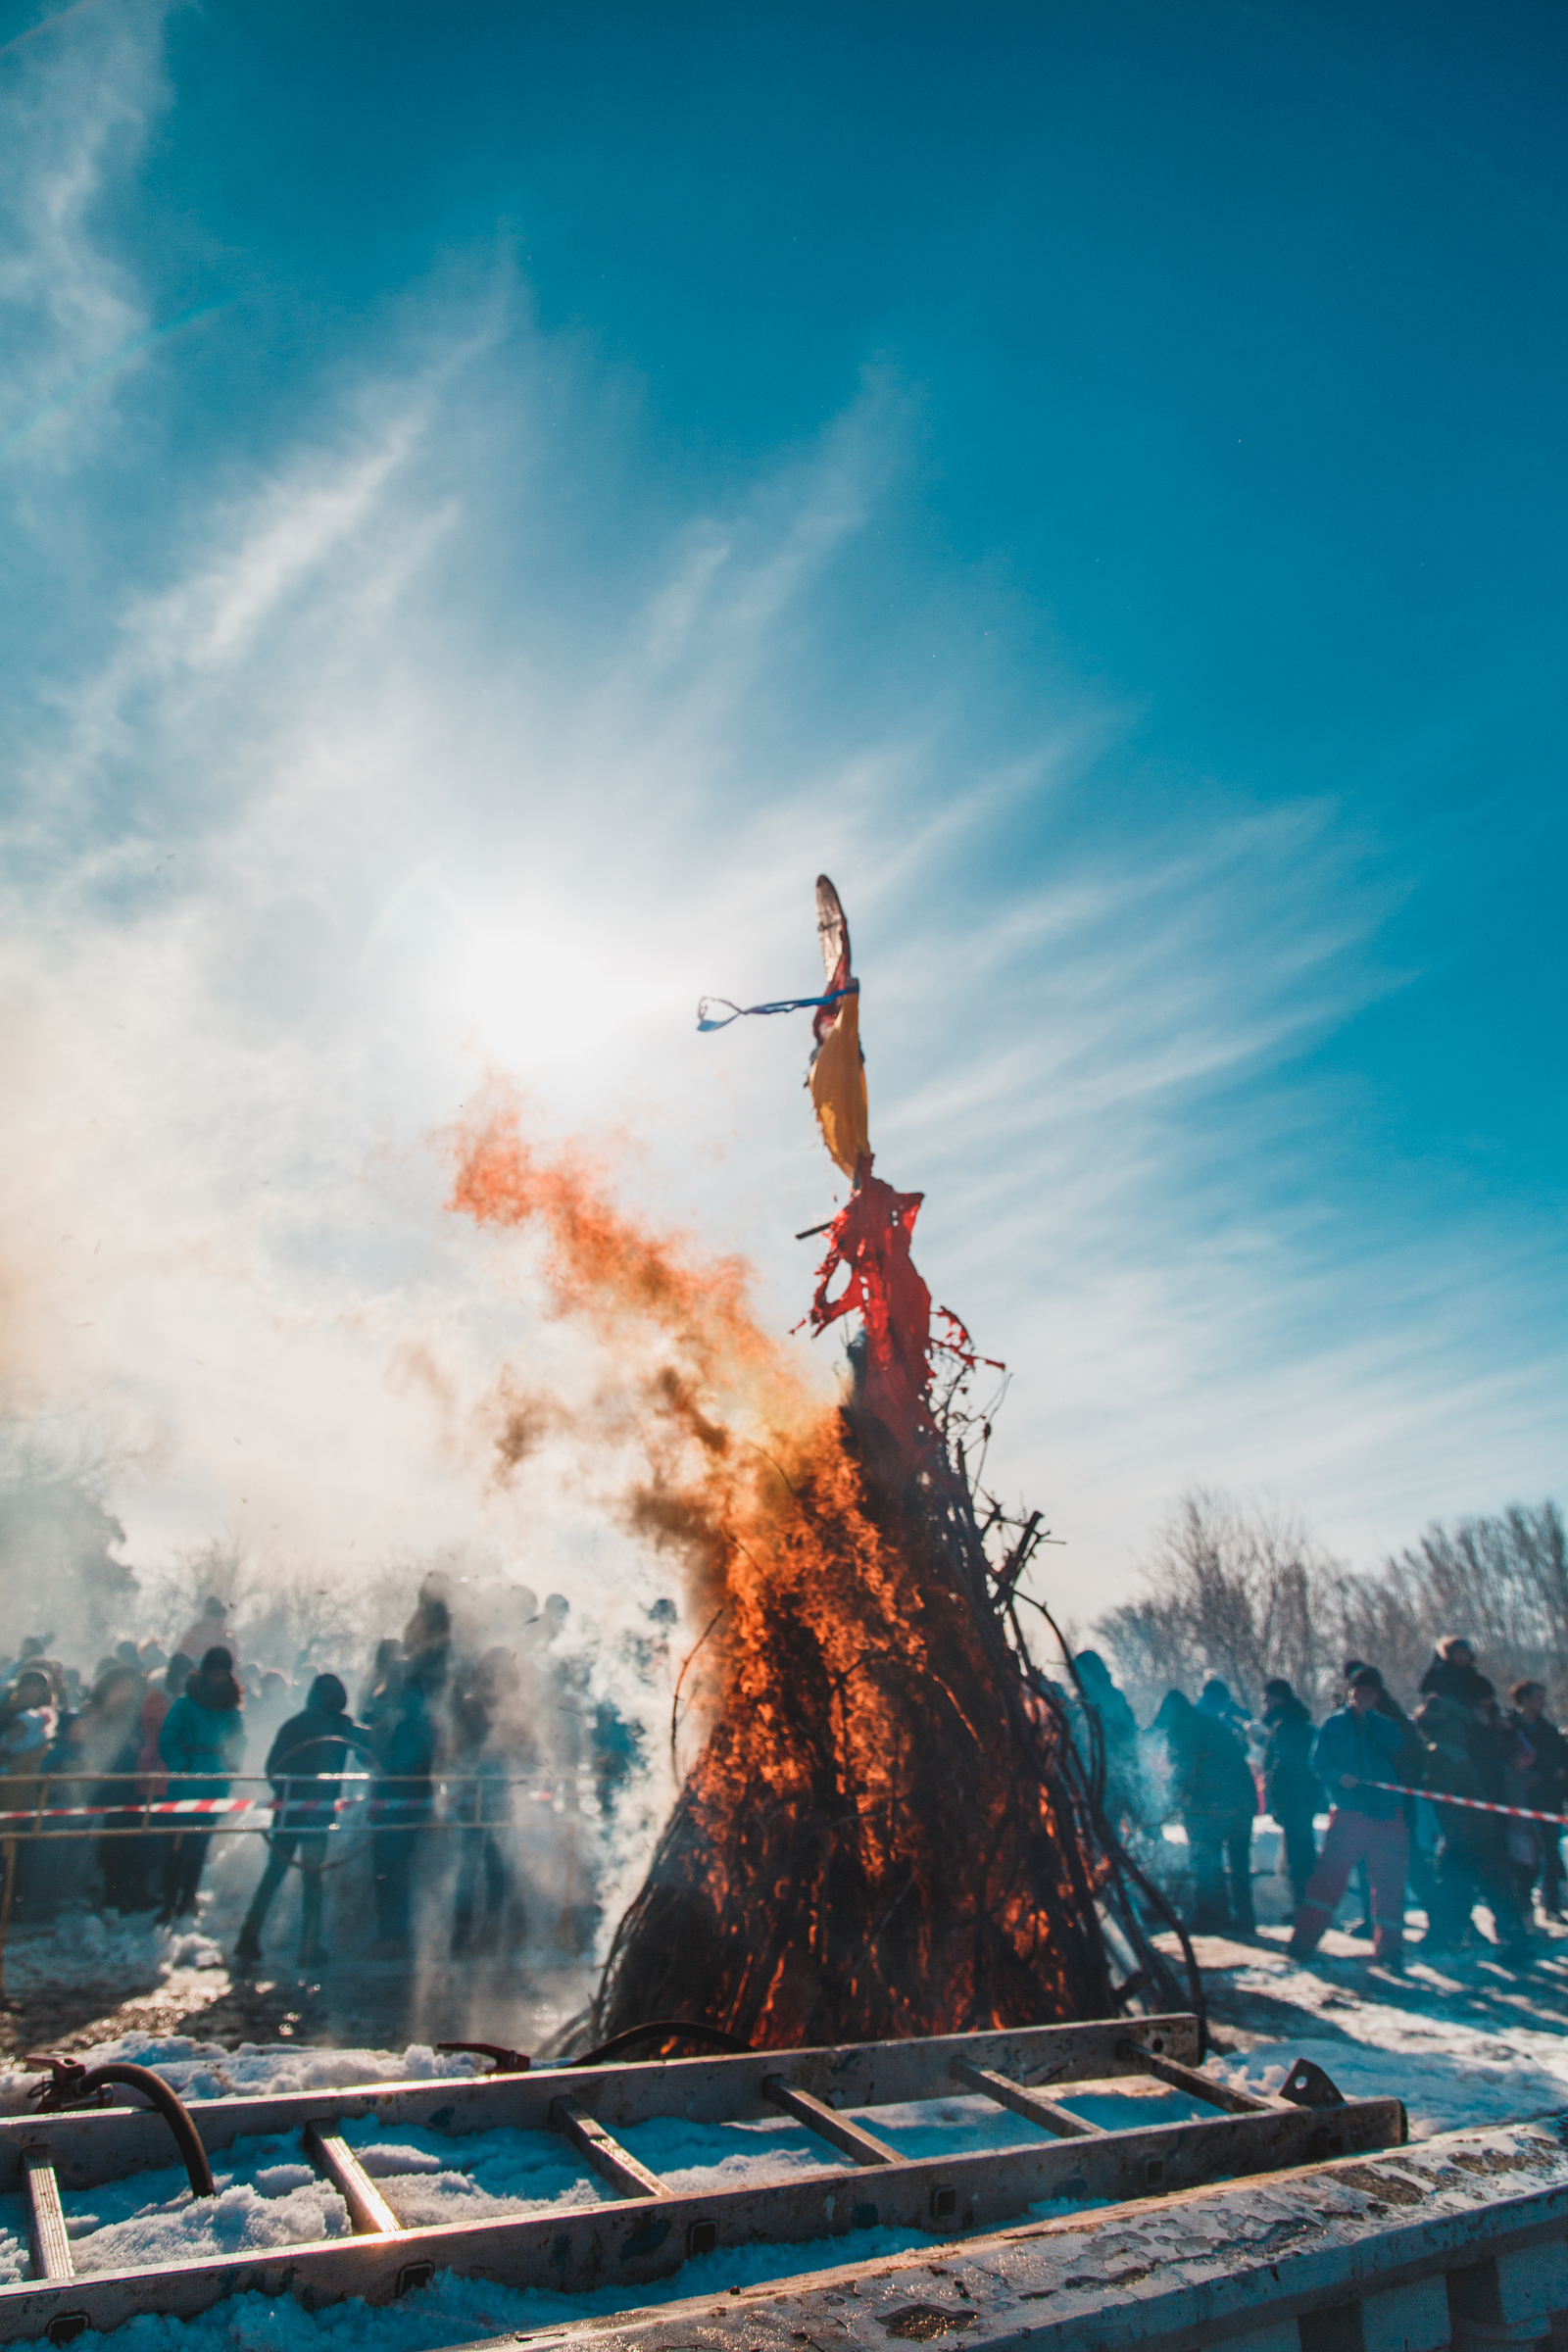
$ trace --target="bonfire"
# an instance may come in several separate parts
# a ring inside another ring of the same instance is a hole
[[[933,1306],[909,1247],[922,1195],[898,1192],[874,1172],[850,933],[831,882],[816,886],[826,987],[819,998],[699,1014],[708,1029],[750,1014],[813,1010],[810,1093],[825,1145],[852,1190],[831,1223],[808,1319],[814,1332],[856,1315],[843,1401],[824,1404],[753,1311],[744,1265],[705,1262],[685,1241],[652,1233],[610,1200],[602,1172],[573,1152],[549,1159],[527,1144],[516,1103],[494,1101],[457,1140],[453,1206],[486,1223],[539,1228],[556,1309],[595,1324],[630,1370],[618,1421],[639,1433],[645,1468],[622,1506],[635,1529],[683,1557],[699,1640],[705,1733],[641,1887],[615,1932],[593,2019],[604,2037],[662,2018],[698,2020],[759,2048],[1004,2028],[1184,2004],[1150,1929],[1176,1924],[1105,1818],[1103,1751],[1059,1639],[1061,1689],[1032,1654],[1021,1612],[1048,1612],[1021,1585],[1045,1534],[1041,1513],[1005,1512],[971,1474],[969,1455],[990,1426],[971,1400],[984,1366],[958,1318]],[[496,1449],[513,1460],[538,1411],[506,1380],[497,1391]]]

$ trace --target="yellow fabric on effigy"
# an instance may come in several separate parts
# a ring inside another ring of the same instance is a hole
[[[869,1152],[867,1092],[858,1040],[858,994],[846,996],[835,1021],[821,1045],[809,1074],[809,1090],[827,1150],[844,1174],[853,1177],[860,1156]]]

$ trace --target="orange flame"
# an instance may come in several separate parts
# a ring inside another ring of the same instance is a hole
[[[784,1348],[759,1327],[743,1260],[706,1260],[687,1239],[655,1233],[609,1199],[605,1166],[575,1145],[547,1157],[524,1139],[517,1100],[500,1089],[450,1142],[456,1169],[449,1206],[490,1227],[532,1228],[544,1241],[543,1277],[554,1311],[580,1321],[612,1350],[624,1426],[638,1437],[647,1465],[625,1501],[630,1524],[687,1561],[699,1622],[713,1615],[711,1727],[642,1892],[626,1917],[609,1978],[610,2029],[657,2015],[704,2015],[763,2044],[1013,2025],[1054,2015],[1105,2013],[1109,1991],[1100,1945],[1062,1936],[1063,1908],[1091,1913],[1094,1889],[1074,1825],[1038,1771],[1018,1768],[1055,1736],[1008,1668],[994,1617],[932,1534],[926,1498],[937,1443],[926,1400],[929,1296],[907,1256],[916,1200],[871,1179],[834,1228],[868,1333],[871,1373],[859,1409],[842,1411],[810,1396]],[[848,1305],[817,1293],[819,1324]],[[895,1298],[877,1272],[891,1250]],[[909,1483],[911,1446],[928,1464]]]
[[[760,1540],[773,1515],[767,1493],[779,1486],[776,1456],[795,1456],[830,1412],[805,1389],[785,1349],[761,1330],[751,1303],[752,1270],[738,1257],[704,1259],[685,1237],[657,1233],[611,1201],[605,1163],[574,1142],[549,1157],[523,1138],[520,1102],[510,1089],[496,1083],[470,1120],[447,1139],[456,1170],[448,1207],[486,1226],[535,1230],[545,1240],[542,1277],[552,1313],[577,1321],[605,1345],[613,1369],[600,1394],[594,1434],[634,1435],[647,1459],[648,1473],[626,1498],[630,1523],[664,1546],[681,1549],[693,1575],[693,1611],[710,1610],[728,1601],[749,1540]],[[519,1416],[510,1373],[497,1385],[498,1451],[504,1456]],[[537,1399],[518,1400],[522,1411],[547,1416]]]

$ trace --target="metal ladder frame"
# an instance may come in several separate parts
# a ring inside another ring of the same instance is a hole
[[[673,2275],[688,2257],[725,2245],[813,2242],[879,2226],[955,2237],[1008,2222],[1043,2200],[1121,2201],[1403,2143],[1405,2115],[1397,2099],[1350,2100],[1325,2110],[1229,2088],[1195,2071],[1200,2044],[1197,2018],[1179,2015],[931,2038],[586,2068],[554,2068],[470,2079],[192,2102],[190,2110],[210,2157],[242,2137],[298,2133],[311,2162],[345,2197],[353,2235],[163,2266],[75,2275],[59,2195],[169,2164],[166,2124],[147,2109],[109,2107],[0,2120],[0,2190],[26,2192],[35,2278],[0,2288],[0,2344],[46,2336],[56,2344],[150,2311],[188,2318],[232,2293],[291,2294],[313,2307],[354,2296],[384,2305],[445,2269],[515,2287],[537,2285],[567,2294],[613,2282],[632,2287]],[[540,2214],[405,2229],[336,2127],[366,2117],[458,2136],[500,2128],[562,2133],[612,2195]],[[715,2124],[787,2113],[850,2160],[842,2167],[771,2182],[673,2193],[613,2136],[616,2129],[666,2116]],[[955,2094],[980,2093],[1054,2134],[1009,2148],[906,2160],[846,2112]],[[1189,2122],[1102,2132],[1059,2105],[1051,2090],[1073,2083],[1138,2076],[1186,2089],[1216,2112]]]

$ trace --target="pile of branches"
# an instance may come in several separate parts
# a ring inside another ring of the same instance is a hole
[[[1020,1612],[1043,1609],[1019,1585],[1046,1533],[1039,1513],[1009,1517],[970,1474],[965,1446],[989,1442],[989,1419],[966,1408],[973,1358],[964,1352],[931,1417],[918,1459],[865,1403],[862,1382],[791,1490],[773,1554],[731,1607],[723,1703],[613,1942],[591,2020],[596,2036],[615,2035],[651,2018],[697,2018],[758,2048],[932,2034],[1202,2005],[1193,1953],[1165,1900],[1124,1850],[1106,1814],[1105,1758],[1098,1718],[1079,1691],[1057,1688],[1032,1654]],[[1180,1935],[1187,1968],[1178,1974],[1151,1940],[1160,1926]]]

